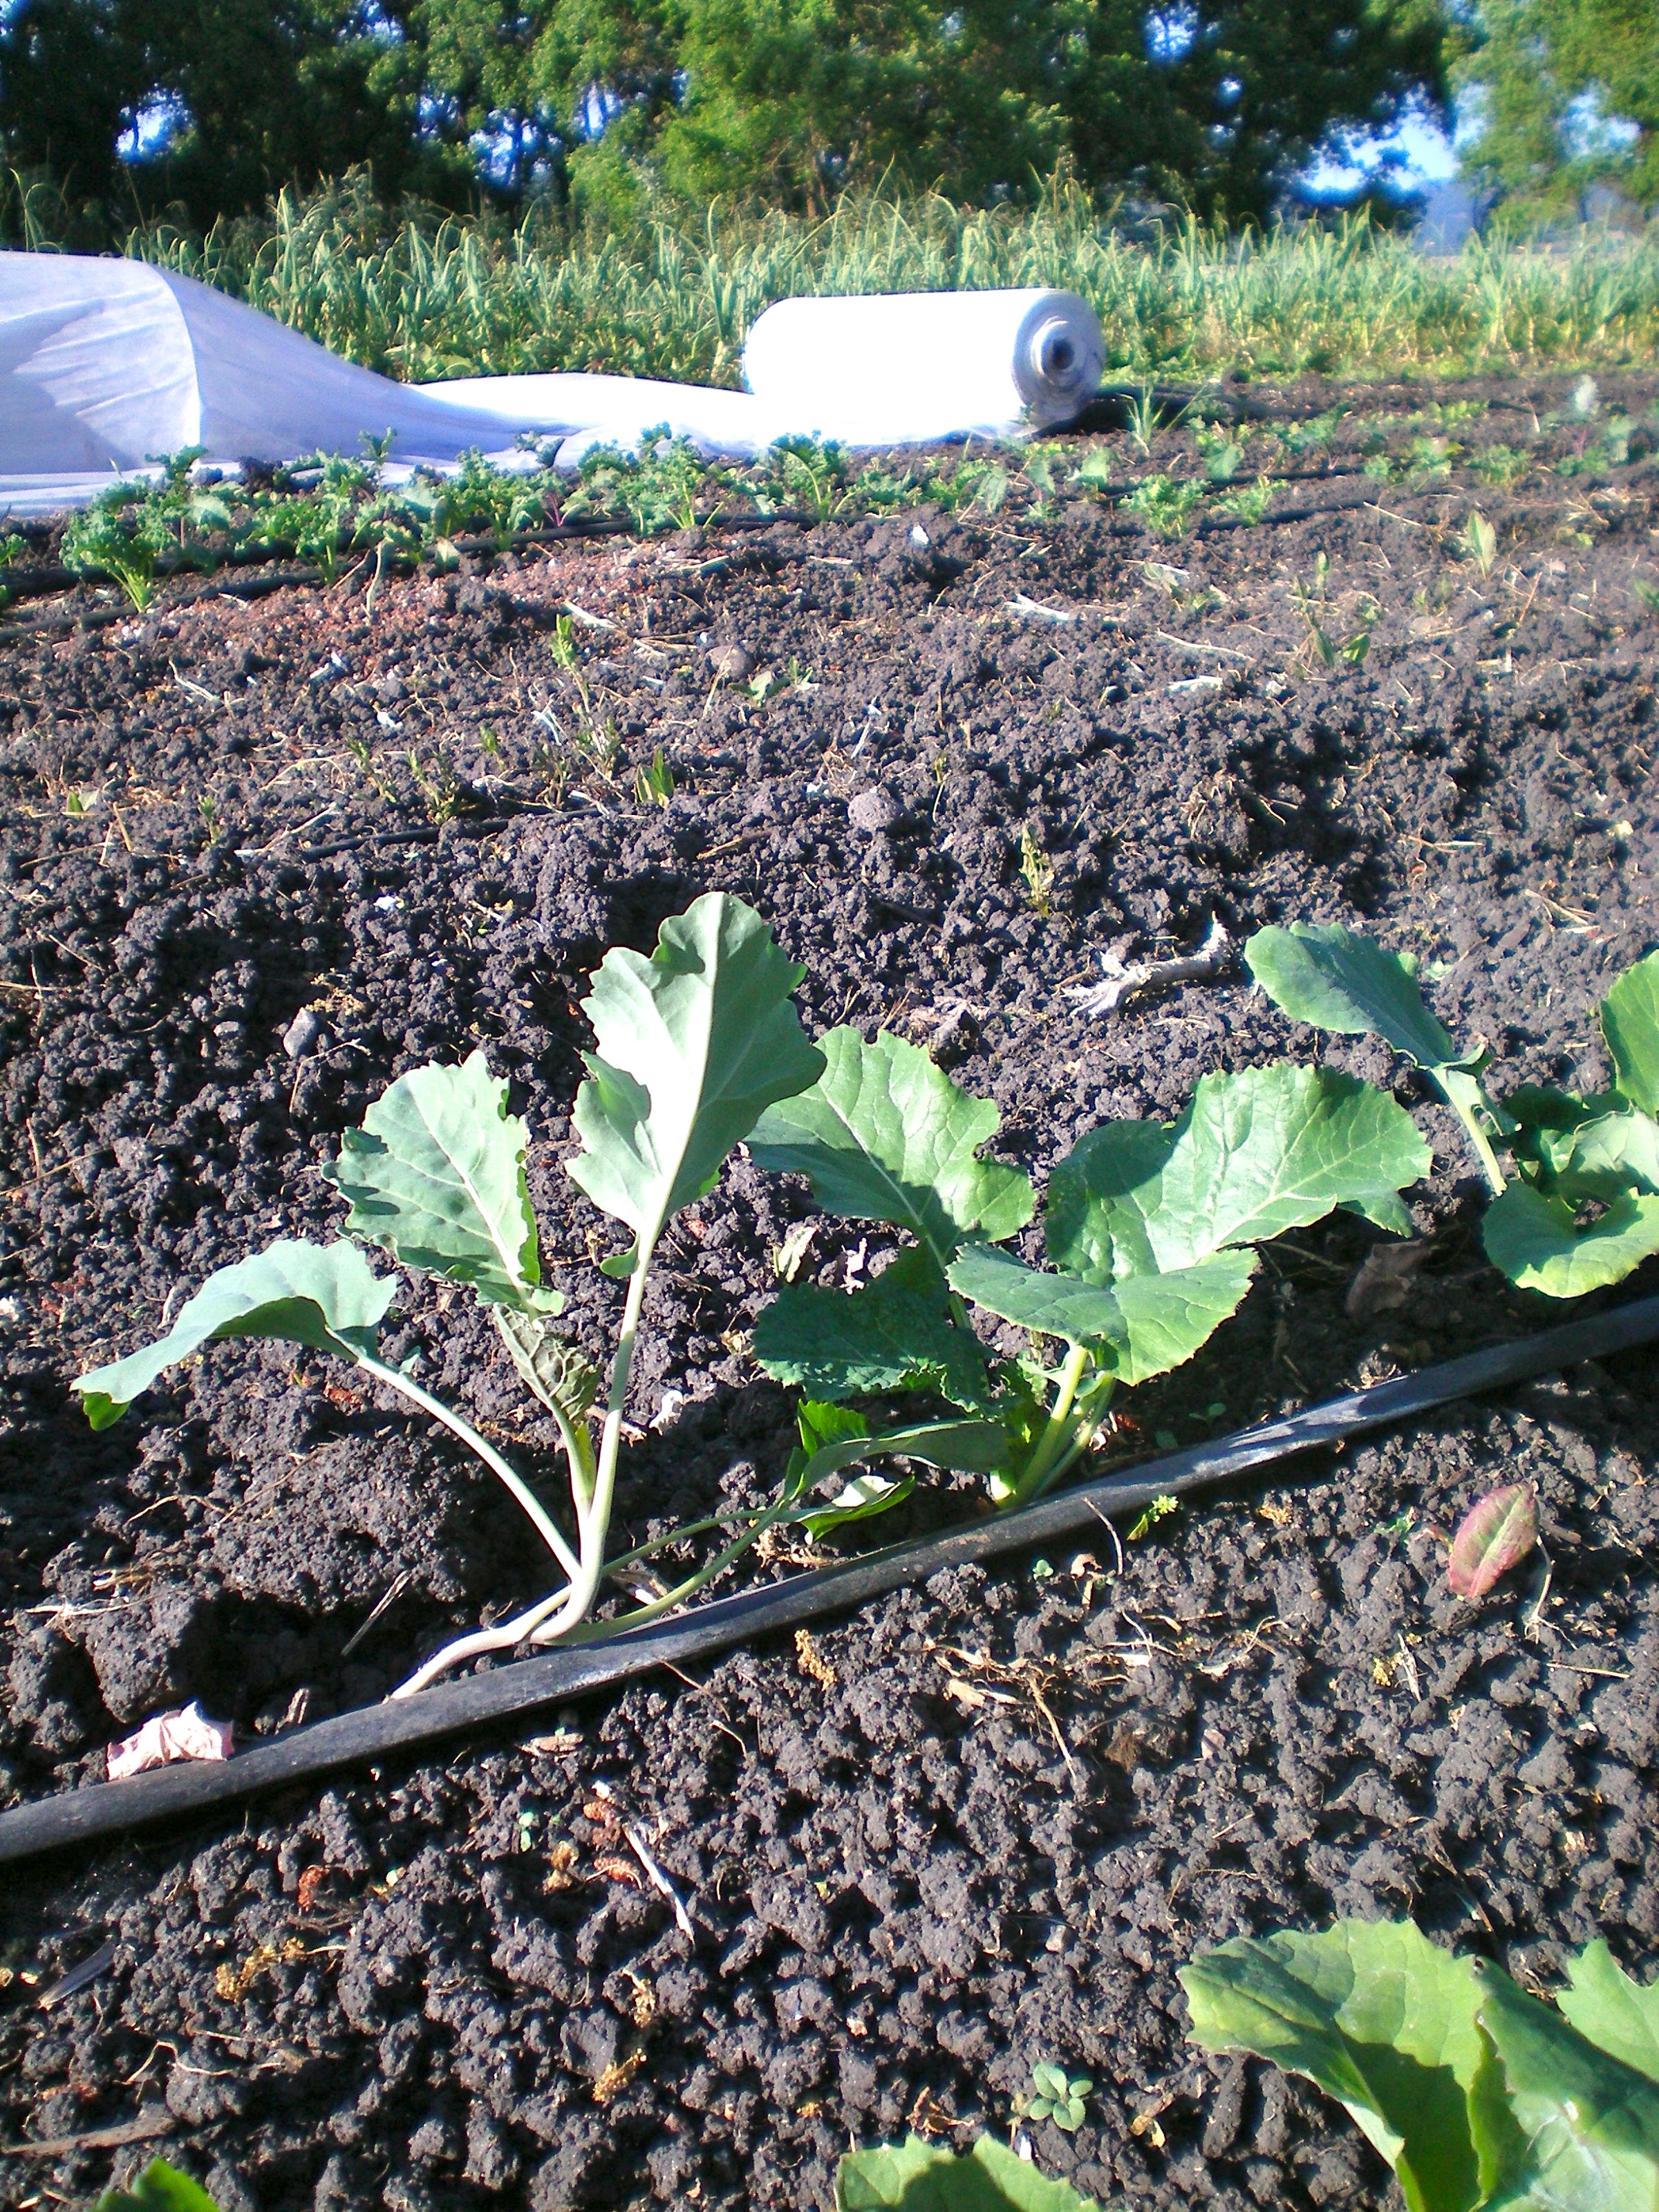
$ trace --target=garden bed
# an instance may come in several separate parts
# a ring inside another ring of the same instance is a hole
[[[1396,1308],[1348,1299],[1375,1231],[1346,1215],[1273,1244],[1245,1305],[1192,1363],[1126,1401],[1114,1458],[1185,1442],[1561,1318],[1488,1266],[1455,1126],[1376,1044],[1294,1030],[1237,974],[1089,1018],[1073,996],[1109,948],[1158,955],[1272,921],[1345,919],[1421,957],[1448,1025],[1489,1041],[1509,1078],[1596,1083],[1594,1001],[1659,936],[1655,473],[1552,386],[1367,396],[1297,454],[1314,483],[1166,542],[1170,508],[1016,483],[1005,503],[468,556],[460,572],[234,595],[200,579],[168,584],[142,617],[86,588],[40,604],[4,648],[5,1419],[6,1777],[20,1798],[90,1779],[110,1737],[187,1698],[258,1734],[376,1698],[443,1635],[537,1594],[538,1565],[514,1510],[441,1435],[292,1347],[216,1346],[99,1437],[70,1401],[72,1376],[142,1341],[210,1268],[283,1234],[332,1235],[341,1207],[315,1171],[392,1075],[482,1047],[532,1127],[531,1185],[576,1337],[601,1348],[623,1296],[590,1262],[615,1240],[562,1174],[591,968],[709,888],[741,893],[805,966],[805,1023],[896,1028],[1001,1109],[996,1152],[1038,1175],[1097,1120],[1174,1113],[1200,1075],[1297,1053],[1395,1085],[1437,1146],[1437,1177],[1412,1199],[1429,1255]],[[942,1576],[792,1647],[768,1648],[210,1826],[15,1876],[0,1994],[0,2075],[10,2142],[91,2137],[139,2118],[225,2207],[823,2203],[848,2140],[1003,2128],[1040,2060],[1093,2077],[1083,2125],[1031,2130],[1038,2161],[1109,2205],[1383,2205],[1392,2185],[1340,2117],[1278,2075],[1193,2052],[1173,1972],[1194,1948],[1243,1929],[1406,1911],[1549,1987],[1559,1954],[1600,1931],[1645,1977],[1659,1923],[1645,1854],[1659,1724],[1652,1359],[1639,1353],[1436,1417],[1277,1486],[1182,1510],[1125,1547]],[[635,1379],[617,1540],[774,1486],[793,1437],[787,1395],[757,1375],[747,1340],[811,1194],[742,1162],[670,1232]],[[387,1348],[543,1478],[553,1451],[473,1308],[428,1282],[398,1307]],[[1535,1480],[1551,1579],[1534,1563],[1474,1607],[1449,1597],[1437,1536],[1486,1489]],[[9,2199],[80,2202],[139,2152],[100,2143],[0,2161]],[[979,1509],[974,1487],[936,1480],[878,1533],[913,1533]],[[1182,480],[1192,440],[1109,443],[1112,471]],[[634,1860],[617,1822],[635,1826],[687,1900],[694,1941]],[[803,1265],[842,1281],[859,1231],[819,1219]],[[108,1967],[42,2014],[40,1991],[112,1939]],[[1607,378],[1597,406],[1650,407],[1653,383]],[[1319,419],[1342,394],[1298,388],[1282,413]]]

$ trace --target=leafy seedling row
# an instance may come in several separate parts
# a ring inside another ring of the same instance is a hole
[[[627,1287],[606,1373],[556,1328],[565,1297],[544,1280],[525,1165],[529,1133],[482,1054],[405,1073],[372,1104],[325,1175],[348,1206],[343,1238],[328,1246],[286,1238],[210,1276],[161,1339],[76,1380],[93,1426],[108,1426],[170,1366],[218,1338],[276,1337],[340,1357],[445,1426],[510,1491],[563,1578],[531,1607],[444,1644],[402,1683],[402,1697],[483,1654],[623,1632],[675,1609],[781,1524],[818,1536],[888,1511],[910,1493],[918,1464],[979,1476],[1000,1511],[1038,1498],[1101,1442],[1117,1395],[1186,1363],[1243,1302],[1265,1242],[1344,1208],[1401,1237],[1414,1226],[1402,1194],[1430,1171],[1430,1147],[1391,1094],[1334,1068],[1288,1062],[1201,1079],[1175,1121],[1108,1121],[1056,1161],[1044,1199],[1041,1256],[1030,1249],[1038,1195],[1023,1170],[987,1157],[999,1116],[901,1037],[841,1026],[809,1043],[790,996],[801,977],[751,907],[720,891],[665,923],[652,956],[613,947],[582,1006],[596,1040],[574,1104],[571,1182],[626,1233],[599,1267]],[[1300,925],[1257,933],[1243,952],[1251,974],[1291,1016],[1337,1032],[1373,1030],[1412,1059],[1458,1112],[1497,1194],[1482,1224],[1490,1257],[1517,1285],[1565,1298],[1620,1279],[1659,1245],[1659,953],[1621,977],[1601,1010],[1616,1086],[1595,1100],[1527,1091],[1497,1106],[1481,1083],[1484,1059],[1461,1051],[1426,1008],[1407,963],[1352,932]],[[804,1176],[823,1212],[890,1232],[888,1261],[852,1291],[787,1281],[756,1321],[753,1353],[767,1374],[796,1389],[799,1441],[771,1501],[704,1518],[615,1557],[606,1551],[625,1410],[652,1267],[669,1221],[714,1186],[738,1143],[768,1172]],[[398,1279],[375,1273],[363,1247],[470,1291],[488,1312],[523,1384],[556,1423],[568,1486],[562,1521],[479,1430],[376,1350]],[[597,1615],[613,1581],[640,1591],[658,1554],[703,1540],[693,1571],[619,1614]],[[1517,1527],[1504,1521],[1468,1542],[1470,1588],[1488,1557],[1516,1558]],[[920,1393],[936,1409],[923,1418],[883,1423],[871,1402]],[[1498,1145],[1510,1146],[1516,1177],[1504,1182]]]
[[[421,470],[400,484],[386,480],[391,439],[368,440],[361,457],[316,455],[246,483],[198,481],[198,447],[166,458],[159,478],[114,484],[68,524],[60,552],[70,574],[111,580],[141,611],[163,576],[288,555],[332,582],[346,562],[371,562],[376,584],[392,563],[454,567],[466,547],[503,550],[571,526],[620,526],[639,535],[786,516],[818,523],[925,507],[991,516],[1008,505],[1035,520],[1051,520],[1064,500],[1119,506],[1160,538],[1179,539],[1200,522],[1250,528],[1266,520],[1273,495],[1289,486],[1350,477],[1363,490],[1430,491],[1448,485],[1459,467],[1475,480],[1471,489],[1507,493],[1537,471],[1586,481],[1649,462],[1659,444],[1659,411],[1639,421],[1603,404],[1592,380],[1582,379],[1566,408],[1534,424],[1531,447],[1469,444],[1449,434],[1485,409],[1480,401],[1370,418],[1341,404],[1302,422],[1245,424],[1226,420],[1226,402],[1204,388],[1175,405],[1148,385],[1118,395],[1128,443],[1146,467],[1137,474],[1103,446],[1076,453],[1060,440],[939,456],[857,458],[833,442],[805,436],[783,440],[749,466],[708,460],[664,426],[630,453],[600,446],[586,456],[574,479],[551,468],[550,451],[528,440],[522,468],[500,468],[472,452],[449,477]],[[1477,507],[1466,519],[1458,548],[1486,576],[1498,555],[1495,527]],[[21,587],[27,540],[0,532],[0,608]],[[1326,641],[1322,622],[1308,617],[1327,665],[1364,657],[1354,639]]]

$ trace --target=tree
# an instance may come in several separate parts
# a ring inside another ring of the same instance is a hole
[[[417,191],[453,203],[482,179],[511,201],[539,183],[561,191],[568,172],[618,191],[641,177],[693,204],[718,196],[820,210],[848,185],[934,186],[968,202],[1029,195],[1062,165],[1085,185],[1175,202],[1211,218],[1265,220],[1327,135],[1388,129],[1409,106],[1444,100],[1439,0],[15,0],[0,22],[0,149],[14,164],[51,170],[87,199],[182,203],[195,221],[258,205],[283,185],[304,187],[367,164],[383,195]],[[160,106],[177,125],[154,160],[124,166],[117,143],[142,111]]]
[[[391,0],[369,17],[356,0],[20,0],[0,25],[0,147],[12,166],[51,175],[71,203],[102,204],[116,222],[171,203],[204,224],[219,214],[259,207],[285,185],[307,187],[366,164],[388,198],[414,189],[466,191],[471,165],[426,124],[421,107],[423,61],[398,21],[407,0]],[[123,160],[120,142],[147,113],[161,122],[160,143],[149,159]]]
[[[1456,76],[1475,98],[1482,127],[1466,159],[1466,167],[1522,206],[1544,212],[1571,208],[1594,184],[1607,184],[1645,210],[1659,207],[1659,21],[1653,0],[1480,0]]]
[[[435,82],[462,97],[485,92],[497,107],[562,118],[576,170],[595,159],[575,123],[600,100],[629,149],[675,194],[696,201],[721,194],[813,210],[850,184],[933,186],[967,200],[1028,193],[1062,161],[1091,187],[1133,189],[1215,217],[1265,219],[1328,132],[1387,131],[1409,107],[1444,104],[1443,25],[1436,0],[1183,0],[1159,8],[1140,0],[532,0],[502,17],[500,0],[422,0],[416,12]]]

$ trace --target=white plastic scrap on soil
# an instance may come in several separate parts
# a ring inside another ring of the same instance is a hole
[[[185,1760],[224,1760],[233,1750],[234,1724],[213,1721],[203,1712],[198,1702],[193,1701],[180,1711],[151,1717],[134,1734],[109,1746],[106,1753],[106,1778],[116,1782],[154,1767]]]

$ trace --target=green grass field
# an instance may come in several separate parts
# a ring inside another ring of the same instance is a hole
[[[1128,375],[1202,377],[1235,368],[1262,376],[1302,373],[1441,375],[1650,361],[1659,351],[1659,224],[1640,238],[1594,237],[1553,249],[1520,240],[1473,244],[1455,258],[1426,259],[1401,238],[1359,222],[1257,235],[1222,237],[1194,226],[1173,227],[1147,243],[1126,240],[1080,192],[1054,191],[1036,208],[965,211],[942,199],[848,201],[827,221],[711,210],[703,220],[664,216],[617,233],[534,216],[516,228],[490,219],[391,219],[349,185],[301,202],[284,196],[269,221],[224,226],[204,240],[157,227],[133,235],[126,248],[233,291],[356,360],[405,379],[557,369],[596,369],[734,384],[745,330],[767,303],[791,294],[1055,283],[1079,290],[1101,313],[1111,363]]]

